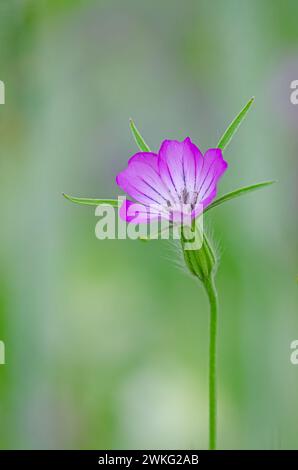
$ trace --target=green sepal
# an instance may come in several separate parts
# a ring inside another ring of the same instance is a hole
[[[129,122],[130,124],[130,128],[132,132],[134,138],[137,145],[143,153],[144,152],[151,152],[150,148],[148,146],[143,138],[135,125],[133,120],[131,118]]]
[[[223,204],[223,203],[251,192],[258,190],[271,185],[277,182],[278,181],[273,180],[254,184],[249,186],[243,187],[228,193],[220,197],[213,202],[208,206],[206,208],[203,213],[205,213],[210,210],[219,205]]]
[[[254,100],[254,97],[252,97],[240,112],[235,118],[224,133],[220,139],[217,145],[217,148],[219,148],[223,151],[227,146],[231,140],[233,136],[246,116],[246,115],[250,108]]]
[[[114,207],[118,207],[118,200],[116,199],[102,199],[84,198],[80,198],[71,196],[64,193],[62,193],[63,196],[70,201],[78,204],[85,205],[90,205],[94,206],[103,205],[111,205]]]

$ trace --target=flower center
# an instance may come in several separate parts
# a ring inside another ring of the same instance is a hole
[[[166,200],[167,208],[168,212],[173,213],[174,210],[178,211],[182,211],[182,205],[183,207],[183,212],[187,212],[191,213],[195,208],[197,203],[198,197],[198,191],[191,191],[193,192],[188,191],[186,187],[184,187],[182,191],[178,196],[178,201],[176,197],[176,201]]]

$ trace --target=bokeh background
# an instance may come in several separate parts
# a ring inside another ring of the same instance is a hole
[[[219,447],[233,449],[298,449],[298,367],[290,363],[290,342],[298,338],[297,259],[297,201],[298,107],[290,103],[290,82],[298,78],[297,1],[239,0],[157,0],[146,1],[130,0],[0,0],[0,78],[6,84],[6,104],[0,107],[0,190],[1,218],[0,269],[0,338],[6,344],[6,365],[0,367],[0,447],[4,449],[32,449],[47,448],[76,449],[207,448],[208,431],[207,359],[208,345],[208,306],[204,290],[176,266],[177,254],[167,241],[98,241],[94,233],[96,220],[93,208],[76,206],[61,197],[62,191],[82,197],[114,197],[119,195],[114,179],[136,149],[128,127],[128,117],[133,117],[151,147],[156,150],[164,138],[182,139],[188,135],[204,150],[215,145],[228,124],[252,95],[257,97],[251,112],[224,155],[230,166],[220,185],[220,194],[244,185],[268,179],[279,179],[278,185],[224,205],[209,213],[207,224],[221,252],[221,265],[217,279],[221,305],[219,331]]]

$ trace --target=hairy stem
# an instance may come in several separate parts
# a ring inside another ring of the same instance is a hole
[[[210,305],[210,318],[209,341],[209,449],[212,450],[216,449],[217,418],[217,393],[216,395],[217,382],[216,378],[217,371],[216,367],[217,329],[218,301],[217,293],[213,277],[204,282],[208,296]]]

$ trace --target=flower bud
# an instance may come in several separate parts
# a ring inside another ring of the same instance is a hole
[[[198,278],[204,283],[213,277],[217,268],[217,259],[206,235],[202,230],[195,225],[193,229],[183,227],[181,235],[182,250],[185,262],[191,273]],[[190,237],[190,233],[195,233],[196,240],[200,239],[200,247],[192,249],[189,241]]]

